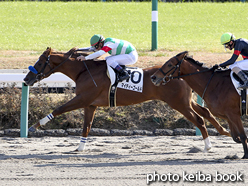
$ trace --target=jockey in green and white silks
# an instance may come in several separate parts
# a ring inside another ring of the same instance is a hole
[[[80,56],[76,59],[81,60],[88,60],[96,58],[101,56],[106,53],[110,54],[111,55],[106,57],[106,61],[108,65],[116,69],[119,73],[120,74],[119,79],[121,81],[128,79],[129,77],[128,73],[124,70],[123,69],[120,65],[130,65],[136,63],[138,59],[138,54],[135,48],[130,42],[123,40],[112,38],[108,38],[104,39],[104,37],[98,34],[92,37],[90,41],[91,45],[94,48],[88,48],[87,49],[92,50],[96,50],[97,51],[85,57],[81,56]],[[86,49],[87,48],[82,48],[81,50],[82,50]]]

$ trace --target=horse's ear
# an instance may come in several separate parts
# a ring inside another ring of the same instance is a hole
[[[188,56],[189,52],[188,51],[184,51],[186,52],[183,52],[183,58],[189,57]]]
[[[71,49],[65,54],[69,55],[76,51],[77,48],[75,47]]]
[[[51,47],[47,47],[48,53],[48,55],[51,55],[52,51]]]
[[[176,57],[181,58],[181,56],[183,60],[186,56],[187,58],[188,52],[189,51],[185,51],[183,52],[182,52],[176,55]]]

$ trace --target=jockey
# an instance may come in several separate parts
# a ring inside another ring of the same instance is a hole
[[[76,57],[78,58],[76,59],[80,61],[94,59],[101,56],[107,52],[111,55],[105,58],[108,65],[112,67],[118,71],[119,75],[119,80],[121,81],[125,80],[129,78],[129,75],[126,70],[125,70],[119,65],[130,65],[136,63],[138,59],[138,55],[136,50],[132,44],[127,41],[121,40],[120,39],[108,38],[105,39],[102,35],[96,34],[90,39],[91,48],[86,48],[92,51],[96,50],[97,51],[85,57],[83,56]]]
[[[219,66],[221,67],[225,67],[229,65],[230,65],[230,69],[237,74],[244,83],[239,87],[237,88],[239,89],[243,89],[248,88],[248,79],[247,75],[241,70],[248,70],[248,61],[245,60],[248,59],[248,40],[242,38],[238,39],[235,39],[235,37],[233,34],[229,33],[224,33],[221,37],[221,44],[225,46],[224,47],[230,49],[228,50],[232,50],[234,47],[234,52],[231,58],[225,62],[220,64]],[[241,54],[244,60],[238,61],[236,63],[236,61],[240,54]]]

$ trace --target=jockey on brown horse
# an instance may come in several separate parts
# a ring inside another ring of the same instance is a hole
[[[106,57],[106,61],[108,65],[115,69],[116,69],[119,74],[119,81],[121,81],[125,80],[129,78],[129,75],[126,70],[121,67],[120,65],[130,65],[136,63],[138,59],[138,54],[136,50],[132,44],[127,41],[111,38],[106,38],[106,39],[101,35],[97,34],[92,37],[90,41],[91,46],[96,50],[98,51],[96,52],[85,57],[86,56],[81,56],[77,57],[77,60],[81,61],[85,60],[89,60],[97,58],[105,54],[105,53],[109,53],[111,55]],[[93,48],[89,48],[90,51]]]
[[[221,44],[225,46],[224,47],[229,49],[230,50],[234,49],[234,52],[231,58],[225,62],[220,64],[219,66],[221,67],[225,67],[229,65],[230,65],[230,69],[237,74],[240,79],[244,82],[244,84],[237,88],[240,89],[248,88],[248,76],[242,71],[244,70],[248,70],[248,60],[247,62],[248,56],[248,40],[242,38],[238,39],[235,39],[235,37],[233,34],[229,33],[224,33],[221,37]],[[244,60],[243,60],[236,62],[235,62],[238,58],[240,54],[241,54]]]

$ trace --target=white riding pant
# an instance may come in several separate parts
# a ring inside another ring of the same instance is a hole
[[[241,60],[243,61],[238,61],[233,64],[229,66],[229,70],[230,68],[231,70],[235,67],[237,67],[241,69],[242,70],[248,70],[248,60]]]
[[[105,58],[108,65],[114,68],[119,64],[120,65],[131,65],[137,62],[138,58],[138,54],[136,50],[128,54],[123,54],[112,56],[108,56]]]

